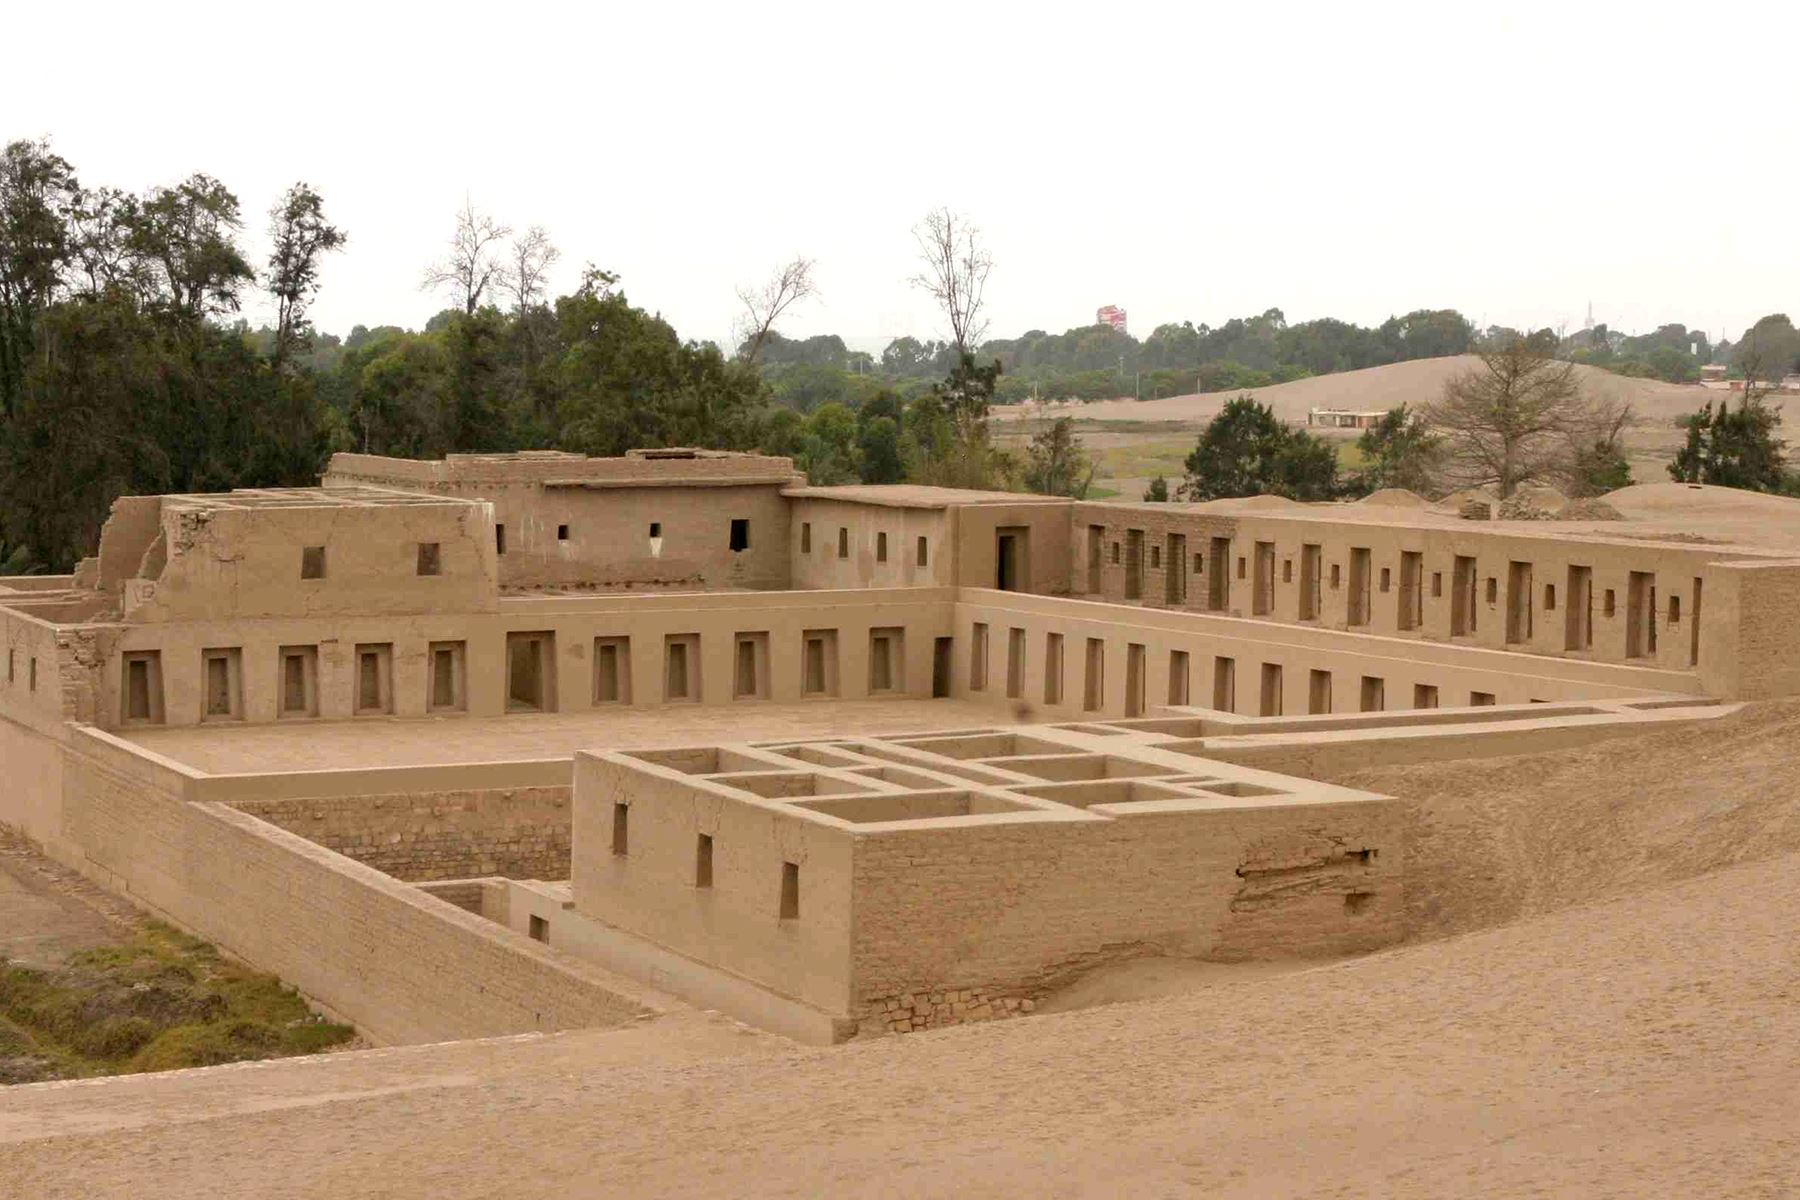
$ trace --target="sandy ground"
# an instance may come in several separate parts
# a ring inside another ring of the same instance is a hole
[[[1270,406],[1282,420],[1303,425],[1312,407],[1358,410],[1385,409],[1404,402],[1415,407],[1440,395],[1445,381],[1479,363],[1474,355],[1414,360],[1348,372],[1313,377],[1252,390],[1258,400]],[[1594,394],[1627,399],[1646,421],[1664,423],[1729,394],[1703,388],[1621,376],[1596,368],[1576,367],[1585,387]],[[1205,422],[1245,388],[1223,392],[1199,393],[1142,402],[1127,399],[1073,405],[1051,412],[1100,420]],[[994,412],[1003,417],[1014,415],[1012,406],[1000,406]]]
[[[132,908],[83,880],[80,876],[35,852],[27,844],[0,825],[0,958],[38,969],[55,969],[78,951],[122,943],[137,926],[139,919]]]
[[[402,1049],[88,1084],[25,1086],[0,1093],[0,1194],[35,1197],[370,1196],[441,1197],[947,1195],[1330,1197],[1791,1195],[1800,1170],[1800,1124],[1792,1110],[1800,1064],[1800,794],[1800,703],[1761,706],[1716,723],[1550,754],[1363,772],[1343,779],[1411,798],[1409,944],[1382,954],[1284,974],[1196,970],[1174,996],[810,1051],[693,1013],[614,1032]],[[1181,968],[1099,978],[1106,999],[1166,990]]]
[[[175,727],[131,731],[123,735],[152,751],[211,774],[520,760],[565,757],[580,749],[667,746],[843,736],[846,731],[869,735],[940,729],[981,728],[1017,723],[1009,710],[952,698],[739,704],[725,718],[716,706],[674,705],[562,714],[528,714],[491,718],[361,719],[346,721]]]

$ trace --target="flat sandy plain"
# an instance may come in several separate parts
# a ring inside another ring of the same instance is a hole
[[[1174,995],[822,1049],[801,1049],[706,1014],[685,1013],[621,1030],[382,1050],[117,1080],[23,1086],[0,1092],[0,1195],[24,1197],[501,1197],[673,1196],[1788,1197],[1800,1178],[1800,936],[1800,701],[1755,706],[1722,721],[1548,754],[1368,771],[1341,780],[1406,796],[1410,813],[1408,943],[1387,952],[1289,973],[1202,971]],[[1131,995],[1131,970],[1084,984],[1092,994]]]

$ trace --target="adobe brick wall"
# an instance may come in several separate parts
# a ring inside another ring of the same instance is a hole
[[[59,837],[41,839],[49,851],[115,893],[215,943],[261,969],[271,971],[379,1043],[404,1044],[622,1024],[672,1003],[651,989],[595,966],[562,958],[490,921],[223,804],[185,801],[169,789],[169,774],[116,745],[93,745],[97,738],[79,733],[69,748],[35,739],[62,760]],[[0,819],[23,824],[8,804],[0,804]]]
[[[560,880],[570,877],[570,787],[547,786],[244,801],[233,803],[233,807],[399,879],[412,882],[494,876],[523,879]]]
[[[1382,801],[1138,815],[1116,820],[1065,824],[1033,823],[894,833],[856,841],[854,866],[853,1011],[869,1028],[944,1023],[931,996],[967,991],[978,997],[950,1017],[973,1020],[1018,1011],[1004,1001],[1034,998],[1097,964],[1148,953],[1235,960],[1353,953],[1391,944],[1402,936],[1402,850],[1397,803]],[[921,1022],[919,997],[929,1006]]]

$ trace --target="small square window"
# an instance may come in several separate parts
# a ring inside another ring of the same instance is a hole
[[[654,538],[658,538],[662,536],[662,527],[660,522],[651,522],[649,526],[649,537]]]
[[[309,546],[302,549],[301,579],[324,579],[326,574],[325,546]]]
[[[564,542],[568,541],[570,536],[570,526],[565,523],[557,525],[557,539]]]
[[[549,928],[547,918],[531,913],[528,924],[528,934],[531,939],[547,944],[549,940]]]
[[[422,576],[436,576],[440,574],[440,543],[432,542],[421,542],[417,548],[417,575]]]
[[[749,519],[735,518],[730,521],[729,548],[732,552],[741,552],[749,548]]]

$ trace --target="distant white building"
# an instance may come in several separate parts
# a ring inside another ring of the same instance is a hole
[[[1391,410],[1373,410],[1357,411],[1314,407],[1308,411],[1308,425],[1315,427],[1361,429],[1375,427]]]

